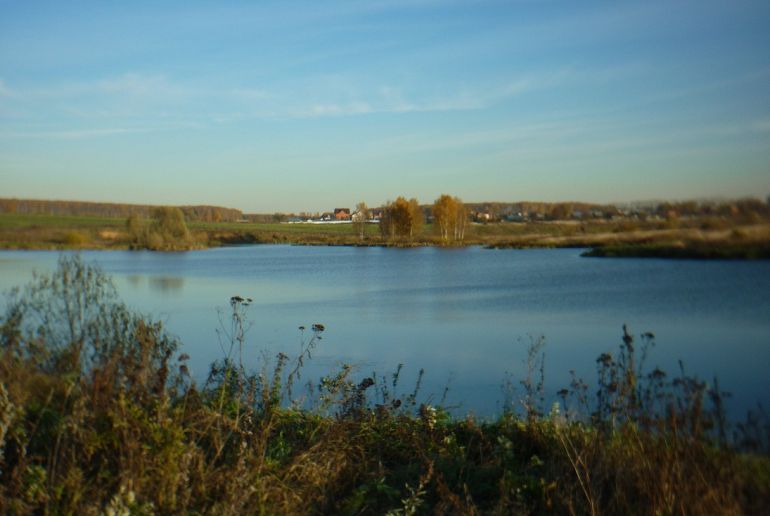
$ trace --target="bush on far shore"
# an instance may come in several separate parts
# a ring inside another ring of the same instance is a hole
[[[132,214],[127,220],[126,225],[132,248],[165,251],[187,250],[196,247],[195,243],[186,225],[183,212],[177,207],[159,207],[153,209],[151,213],[152,217],[151,221],[147,222],[142,221],[137,214]]]

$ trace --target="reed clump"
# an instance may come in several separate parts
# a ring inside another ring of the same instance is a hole
[[[424,514],[597,513],[624,514],[693,513],[716,514],[760,513],[770,504],[770,468],[767,418],[759,414],[732,429],[724,416],[724,396],[716,381],[707,384],[680,371],[675,377],[645,366],[646,352],[655,340],[649,333],[635,339],[625,328],[619,352],[598,357],[598,382],[593,388],[577,378],[560,393],[561,401],[545,410],[543,344],[531,347],[526,377],[520,380],[523,395],[494,421],[451,417],[441,401],[436,407],[420,401],[421,371],[413,389],[401,390],[403,368],[389,375],[361,375],[347,365],[303,387],[302,369],[323,339],[323,324],[301,327],[303,348],[297,356],[278,355],[253,368],[244,363],[242,351],[248,326],[248,298],[233,296],[220,332],[223,358],[212,365],[205,383],[195,382],[188,371],[188,357],[158,323],[129,311],[119,300],[110,282],[100,271],[76,258],[61,258],[59,269],[11,295],[0,329],[0,513],[88,513]]]

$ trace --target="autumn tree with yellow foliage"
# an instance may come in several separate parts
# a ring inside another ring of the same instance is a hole
[[[380,232],[383,237],[392,240],[399,238],[407,238],[411,241],[419,232],[424,222],[422,210],[417,199],[413,198],[407,201],[404,197],[399,197],[394,201],[386,203],[381,216],[380,225]]]
[[[463,242],[466,230],[468,217],[468,211],[461,199],[443,193],[433,204],[432,211],[435,227],[437,228],[443,242],[447,244],[451,242]]]

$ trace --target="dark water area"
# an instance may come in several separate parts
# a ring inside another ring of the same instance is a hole
[[[247,314],[252,323],[244,352],[245,366],[259,369],[264,353],[273,356],[280,351],[294,357],[300,350],[300,325],[322,323],[327,328],[303,378],[316,378],[352,363],[358,376],[391,374],[402,362],[401,392],[411,392],[420,369],[426,369],[420,397],[436,402],[449,384],[447,403],[457,405],[455,413],[487,416],[500,412],[504,398],[501,386],[508,372],[516,383],[524,376],[527,348],[533,338],[545,337],[545,376],[548,395],[569,384],[571,369],[590,383],[595,378],[595,358],[604,351],[617,351],[624,323],[634,335],[649,331],[657,335],[647,363],[676,374],[680,358],[688,372],[709,380],[717,375],[722,388],[733,393],[727,408],[734,417],[759,403],[770,407],[770,262],[582,258],[576,249],[497,250],[480,249],[305,247],[263,245],[177,253],[98,251],[81,253],[87,262],[96,262],[111,275],[123,299],[136,310],[164,321],[169,331],[181,339],[196,378],[204,378],[210,362],[223,356],[216,332],[221,312],[227,317],[231,295],[254,298]],[[0,290],[29,282],[33,270],[44,272],[55,268],[58,252],[0,251]]]

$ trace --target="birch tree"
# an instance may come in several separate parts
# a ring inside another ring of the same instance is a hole
[[[454,211],[454,201],[451,196],[444,194],[437,199],[435,201],[432,207],[432,212],[434,219],[434,223],[438,229],[442,240],[445,244],[449,242],[452,215]]]
[[[468,211],[462,200],[457,197],[453,197],[454,211],[454,215],[453,219],[454,227],[454,237],[455,241],[462,242],[464,239],[468,218]]]
[[[449,243],[452,241],[463,242],[467,226],[468,216],[468,211],[461,199],[457,197],[452,197],[446,194],[442,194],[434,203],[432,209],[435,224],[444,243]]]
[[[424,216],[421,208],[416,198],[411,198],[408,203],[409,227],[409,236],[410,240],[421,231],[424,221]]]
[[[352,218],[354,227],[360,239],[364,240],[366,224],[370,216],[369,210],[365,202],[359,202],[356,206],[356,211]]]

